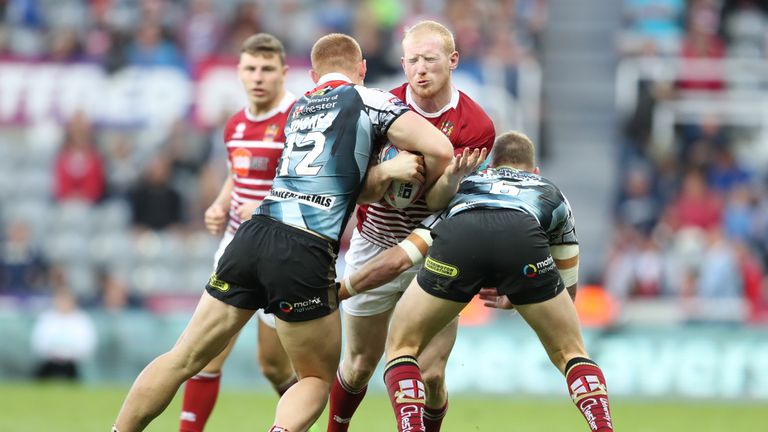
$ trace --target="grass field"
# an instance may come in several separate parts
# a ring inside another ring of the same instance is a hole
[[[0,384],[0,432],[40,432],[45,431],[72,432],[107,432],[127,389],[123,387],[93,387],[58,384]],[[618,398],[613,403],[615,426],[619,432],[765,432],[768,428],[768,405],[749,402],[717,402],[640,401]],[[565,397],[559,400],[517,399],[487,396],[483,397],[455,396],[451,401],[451,408],[443,428],[443,432],[471,432],[475,431],[512,432],[568,432],[589,431],[581,416]],[[272,418],[276,397],[269,394],[224,391],[221,395],[216,410],[209,423],[208,432],[265,432]],[[367,397],[354,419],[351,427],[351,431],[382,432],[395,430],[394,419],[387,400],[383,395],[373,394]],[[179,403],[178,396],[169,408],[146,430],[157,432],[176,432]],[[325,424],[326,415],[320,420]]]

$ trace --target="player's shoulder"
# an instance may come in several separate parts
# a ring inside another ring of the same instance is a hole
[[[484,109],[473,99],[461,90],[458,90],[459,96],[457,107],[457,110],[462,112],[462,117],[467,119],[474,124],[479,124],[482,126],[488,126],[493,127],[492,121]]]
[[[401,85],[390,90],[390,93],[396,96],[402,100],[405,100],[406,94],[406,90],[408,86],[407,82]]]
[[[248,122],[248,119],[246,113],[246,108],[243,108],[234,113],[230,116],[225,124],[224,131],[225,138],[229,139],[233,133],[238,130],[242,130]]]

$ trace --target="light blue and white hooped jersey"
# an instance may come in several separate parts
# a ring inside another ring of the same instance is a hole
[[[433,215],[421,223],[423,227],[431,229],[442,220],[453,216],[467,210],[479,208],[499,208],[519,210],[529,214],[535,218],[548,236],[550,245],[578,244],[575,227],[575,221],[571,207],[566,198],[557,186],[549,180],[536,174],[507,167],[485,169],[472,174],[463,179],[456,194],[443,212]]]
[[[255,213],[266,215],[284,223],[308,229],[337,243],[354,208],[366,174],[375,143],[385,138],[390,125],[409,108],[402,101],[390,93],[353,84],[343,75],[334,73],[323,76],[315,89],[307,93],[297,101],[288,117],[285,128],[286,142],[271,190]]]

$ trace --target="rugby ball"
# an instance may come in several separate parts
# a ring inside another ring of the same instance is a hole
[[[383,198],[386,203],[395,208],[402,209],[407,207],[419,198],[423,188],[423,184],[393,180],[385,192]],[[391,143],[387,143],[382,149],[379,156],[379,163],[394,158],[401,151]]]

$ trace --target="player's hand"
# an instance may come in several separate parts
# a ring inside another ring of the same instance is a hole
[[[250,220],[256,208],[258,208],[261,202],[259,201],[247,202],[238,207],[237,212],[239,218],[243,221]]]
[[[487,148],[469,150],[469,148],[465,148],[462,153],[454,157],[454,158],[448,166],[445,171],[446,174],[460,179],[476,170],[483,162],[486,158],[487,154]]]
[[[224,231],[228,220],[228,210],[218,203],[214,203],[204,212],[204,223],[206,228],[210,233],[218,235]]]
[[[413,182],[422,184],[426,181],[424,161],[423,156],[401,150],[395,157],[382,163],[382,169],[385,169],[388,176],[391,180],[395,180],[407,182]]]
[[[496,288],[482,288],[479,293],[479,298],[484,301],[484,306],[492,308],[501,309],[514,309],[514,306],[507,297],[507,296],[499,294]]]

